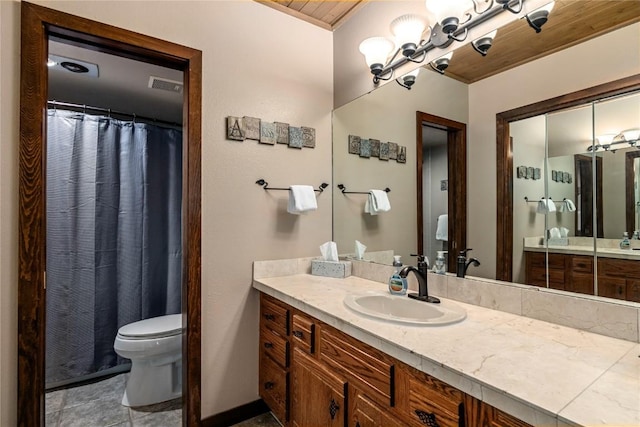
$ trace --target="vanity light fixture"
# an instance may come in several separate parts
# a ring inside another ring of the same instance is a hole
[[[501,4],[504,10],[507,10],[512,13],[517,14],[521,12],[523,7],[523,0],[518,0],[517,3],[517,8],[513,8],[508,4],[512,2],[510,0],[495,0],[497,4]]]
[[[421,67],[419,67],[414,70],[406,74],[400,78],[396,79],[396,82],[401,86],[407,89],[407,90],[411,90],[411,86],[415,83],[417,77],[420,71]]]
[[[601,148],[607,151],[616,152],[620,147],[613,148],[620,144],[628,144],[629,147],[635,147],[639,149],[638,142],[640,138],[640,127],[623,131],[621,133],[617,134],[610,133],[597,136],[593,145],[587,147],[587,152],[597,151]]]
[[[630,129],[622,131],[616,138],[620,138],[629,143],[630,145],[633,141],[634,145],[636,144],[639,138],[640,140],[640,128],[632,128],[634,129]]]
[[[445,69],[449,66],[450,61],[453,55],[453,51],[450,52],[434,60],[429,63],[432,69],[441,74],[444,74]]]
[[[525,0],[425,0],[428,19],[416,14],[406,14],[392,20],[390,28],[396,43],[385,37],[370,37],[360,43],[359,48],[373,76],[373,81],[376,85],[382,80],[387,81],[394,77],[395,70],[409,62],[422,63],[426,60],[428,52],[436,48],[446,48],[455,41],[462,42],[466,40],[470,29],[487,22],[506,11],[516,14],[522,13]],[[539,32],[541,27],[547,20],[554,3],[554,1],[528,14],[525,19]],[[496,36],[496,31],[492,31],[472,41],[472,47],[482,55],[486,55]],[[430,63],[431,67],[441,73],[448,66],[450,57],[442,56]],[[407,74],[397,79],[398,83],[405,86],[404,82]]]
[[[418,46],[423,43],[422,35],[427,27],[427,21],[421,16],[413,14],[407,14],[394,19],[391,23],[390,27],[395,39],[395,46],[399,49],[401,49],[402,55],[411,61],[418,62],[422,62],[419,60],[411,58],[415,53]]]
[[[374,76],[374,83],[378,83],[380,77],[387,62],[387,58],[393,50],[395,44],[385,37],[371,37],[360,43],[359,48],[360,52],[365,56],[365,60],[371,71]],[[387,70],[384,74],[388,74]]]
[[[538,33],[541,33],[541,28],[547,21],[550,13],[555,5],[555,0],[546,5],[541,7],[526,15],[525,17],[530,26]]]
[[[47,65],[48,67],[52,67],[58,64],[57,63],[57,62],[50,58],[49,57],[47,61]]]
[[[497,33],[497,29],[491,32],[471,42],[471,44],[474,50],[475,50],[483,56],[486,56],[488,51],[491,47],[494,39]]]

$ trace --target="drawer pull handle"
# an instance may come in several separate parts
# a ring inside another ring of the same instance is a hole
[[[302,331],[295,330],[297,331],[293,331],[293,335],[297,338],[302,339],[304,338],[304,335]]]
[[[360,427],[360,425],[359,421],[357,421],[355,427]]]
[[[273,382],[269,381],[264,384],[265,391],[266,390],[271,390],[276,385]]]
[[[436,416],[434,413],[430,413],[420,410],[415,409],[415,412],[418,417],[422,423],[430,427],[439,427],[439,425],[437,421],[436,420]]]
[[[264,347],[268,349],[273,348],[273,344],[270,342],[265,342],[264,345]]]
[[[334,399],[332,397],[329,407],[329,412],[331,416],[331,419],[334,420],[335,416],[340,408],[340,406],[336,403]]]
[[[264,317],[266,320],[273,321],[275,320],[275,315],[273,314],[265,314]]]

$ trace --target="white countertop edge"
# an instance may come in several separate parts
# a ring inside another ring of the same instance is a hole
[[[377,336],[371,332],[341,320],[328,313],[266,285],[257,279],[252,282],[254,288],[312,316],[325,323],[399,360],[404,363],[430,375],[470,395],[535,426],[557,426],[558,414],[552,411],[542,408],[478,379],[449,367],[442,363],[417,354],[411,350]],[[567,405],[576,398],[574,397]],[[455,302],[462,305],[467,304]]]

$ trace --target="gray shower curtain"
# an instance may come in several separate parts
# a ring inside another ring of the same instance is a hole
[[[46,384],[58,383],[113,367],[122,362],[113,349],[114,339],[120,326],[142,319],[181,312],[181,273],[182,263],[181,240],[182,130],[59,110],[48,110],[46,186],[47,191],[46,270]]]

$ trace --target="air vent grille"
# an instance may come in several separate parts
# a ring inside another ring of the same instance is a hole
[[[176,81],[162,78],[153,76],[150,76],[149,81],[149,88],[168,91],[178,93],[183,93],[183,83],[179,81]]]

